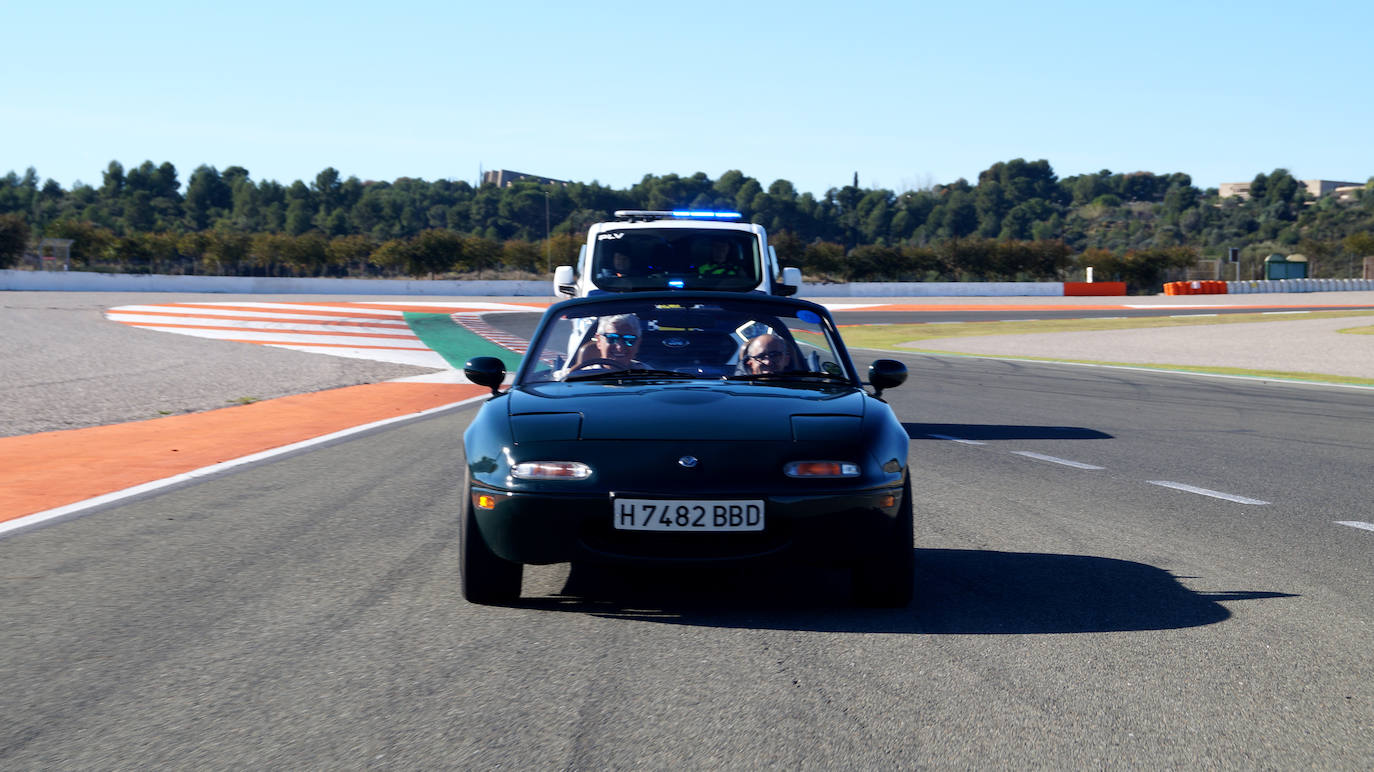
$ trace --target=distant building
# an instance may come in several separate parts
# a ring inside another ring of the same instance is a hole
[[[1248,199],[1250,194],[1251,182],[1243,182],[1241,183],[1221,183],[1219,186],[1219,198],[1241,197],[1243,199]]]
[[[1352,197],[1350,189],[1363,187],[1363,183],[1323,180],[1302,180],[1298,182],[1304,186],[1313,198],[1319,198],[1329,195],[1336,194],[1342,198]],[[1221,183],[1218,187],[1219,197],[1224,198],[1237,196],[1247,200],[1250,196],[1251,182],[1238,182],[1236,183]]]
[[[499,187],[510,187],[514,182],[521,181],[534,182],[543,185],[569,185],[567,181],[560,180],[507,170],[484,171],[482,178],[482,184],[493,184]]]

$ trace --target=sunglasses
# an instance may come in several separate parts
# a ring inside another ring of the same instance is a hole
[[[609,344],[614,345],[623,345],[627,347],[634,345],[638,339],[637,335],[630,334],[608,333],[601,333],[601,337]]]
[[[746,359],[754,361],[774,360],[779,359],[785,356],[786,352],[781,350],[775,351],[767,351],[761,352],[755,355],[746,356]]]

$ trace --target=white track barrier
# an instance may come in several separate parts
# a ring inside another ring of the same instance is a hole
[[[1247,280],[1227,282],[1227,294],[1233,294],[1330,292],[1335,291],[1374,291],[1374,279],[1331,279],[1324,278],[1320,279]]]

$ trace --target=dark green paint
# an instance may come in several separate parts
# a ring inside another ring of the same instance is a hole
[[[521,356],[470,331],[453,321],[448,314],[405,312],[404,317],[407,324],[426,346],[439,354],[455,369],[461,369],[467,360],[479,356],[495,356],[505,364],[507,371],[512,371],[518,366]]]

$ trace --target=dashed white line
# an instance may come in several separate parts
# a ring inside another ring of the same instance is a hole
[[[968,445],[984,445],[984,442],[965,439],[939,434],[928,434],[927,436],[937,439],[945,440]]]
[[[1270,502],[1212,490],[1175,482],[1150,480],[1146,482],[1151,484],[1182,491],[1243,504],[1260,505],[1268,505]]]
[[[1026,451],[1012,451],[1013,454],[1079,469],[1086,470],[1101,470],[1105,467],[1060,458],[1042,454]]]
[[[1374,523],[1358,521],[1335,521],[1337,524],[1370,531],[1374,531]]]

